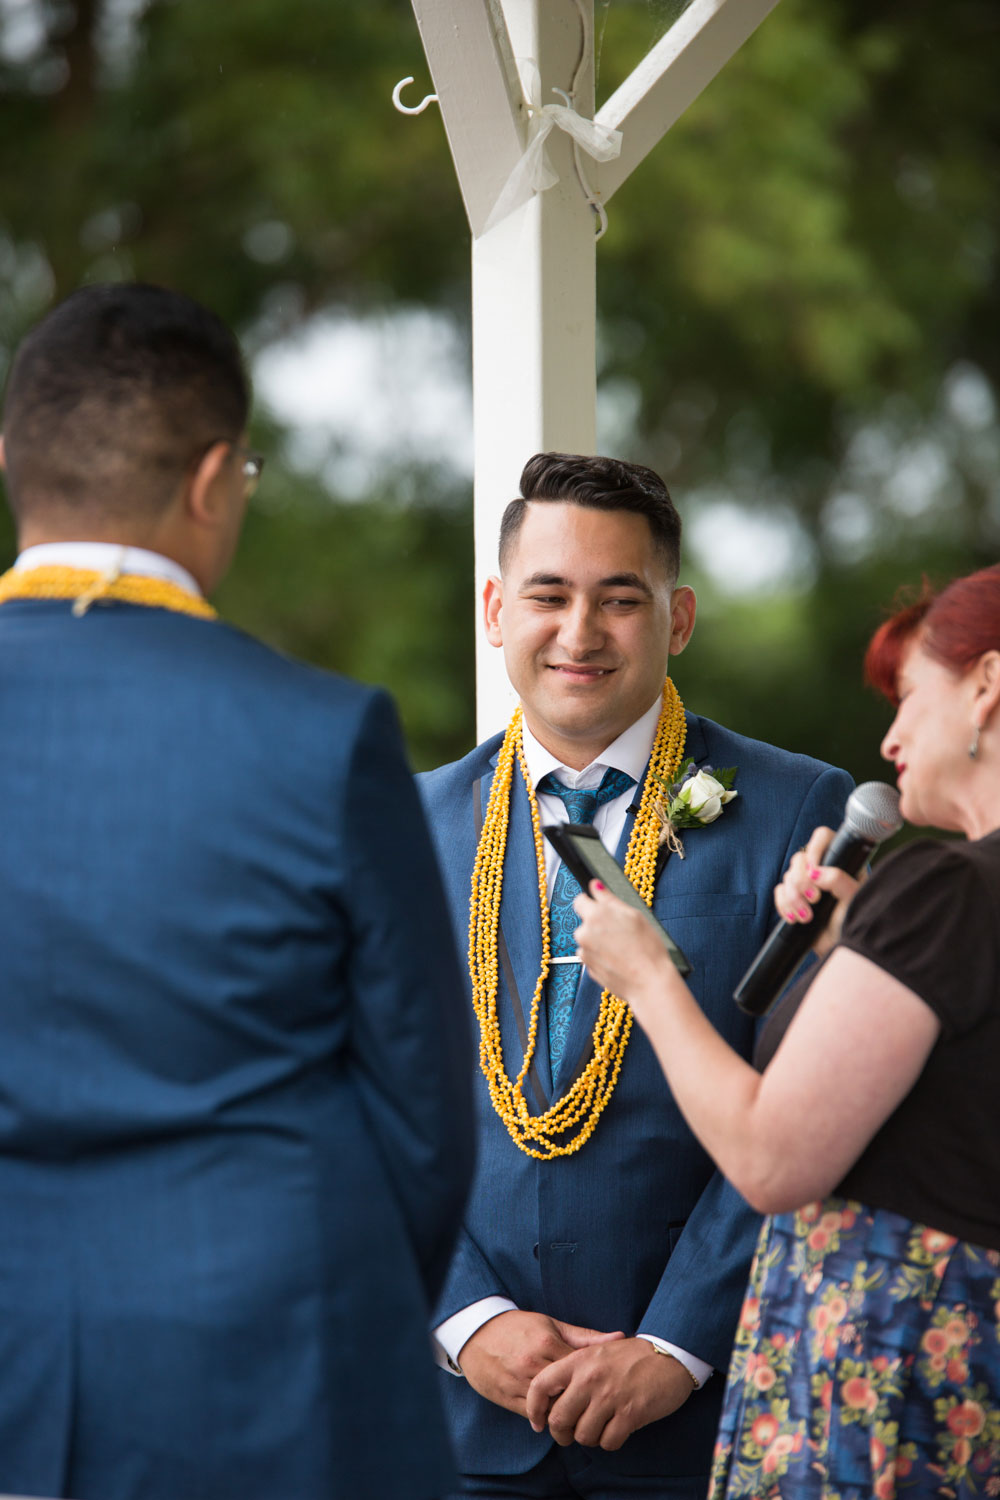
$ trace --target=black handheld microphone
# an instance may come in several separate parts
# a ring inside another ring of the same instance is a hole
[[[734,998],[742,1010],[754,1017],[765,1013],[809,950],[816,936],[825,927],[837,900],[827,891],[812,906],[813,921],[801,924],[782,921],[773,930],[734,992]],[[841,869],[852,875],[859,873],[874,847],[900,830],[903,821],[899,814],[899,792],[894,788],[874,780],[857,787],[847,799],[844,820],[821,861],[823,865]]]

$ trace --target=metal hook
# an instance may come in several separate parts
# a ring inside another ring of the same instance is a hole
[[[551,92],[561,97],[566,107],[572,109],[573,107],[573,97],[565,91],[556,87],[552,87]]]
[[[422,113],[430,103],[439,101],[436,93],[427,94],[418,106],[408,106],[402,103],[400,95],[403,89],[414,82],[413,76],[409,76],[400,80],[395,86],[392,92],[392,102],[397,111],[407,115],[416,115]]]

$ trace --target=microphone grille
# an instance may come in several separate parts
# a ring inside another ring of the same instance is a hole
[[[903,822],[899,812],[899,791],[895,788],[877,781],[871,781],[862,784],[853,791],[848,799],[845,810],[845,822],[852,833],[868,842],[879,843],[898,832]]]

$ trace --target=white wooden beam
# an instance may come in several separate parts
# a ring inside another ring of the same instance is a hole
[[[778,0],[694,0],[595,116],[603,124],[623,131],[623,146],[619,158],[595,168],[594,175],[605,203],[727,62],[773,8]]]
[[[475,515],[478,738],[483,739],[507,723],[516,699],[504,673],[502,655],[484,640],[479,605],[486,577],[497,572],[497,539],[503,508],[517,493],[521,467],[536,451],[551,450],[592,453],[596,445],[595,352],[596,290],[595,219],[576,178],[570,138],[558,129],[549,136],[547,151],[560,180],[473,241],[473,374],[475,425]],[[580,56],[581,20],[575,0],[504,0],[514,54],[538,62],[544,99],[551,102],[553,86],[569,91]],[[576,107],[583,116],[593,114],[593,56],[589,48],[576,84]],[[594,0],[585,0],[590,19]]]
[[[495,202],[524,148],[526,126],[521,87],[500,0],[411,0],[432,77],[470,226],[474,235],[480,234]]]

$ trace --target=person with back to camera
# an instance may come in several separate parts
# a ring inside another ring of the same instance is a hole
[[[427,1335],[428,1309],[445,1272],[472,1164],[465,1005],[437,871],[389,695],[290,660],[217,619],[205,598],[228,568],[261,460],[245,449],[249,393],[236,338],[208,309],[158,286],[87,286],[52,311],[21,344],[5,394],[3,457],[21,553],[0,582],[1,805],[0,874],[0,1490],[93,1500],[438,1500],[453,1474]]]
[[[897,707],[880,749],[896,770],[906,820],[964,834],[967,842],[918,840],[886,857],[864,885],[821,863],[831,830],[818,827],[774,893],[784,920],[807,922],[822,890],[839,899],[831,922],[814,944],[825,961],[783,999],[762,1036],[756,1073],[712,1028],[643,922],[599,885],[577,899],[579,951],[589,970],[627,999],[651,1041],[686,1119],[731,1182],[768,1217],[762,1228],[731,1366],[714,1462],[712,1496],[857,1497],[1000,1495],[1000,1000],[1000,565],[925,594],[881,625],[867,650],[867,676]],[[554,1364],[536,1378],[526,1404],[535,1425],[559,1420],[565,1375]]]

